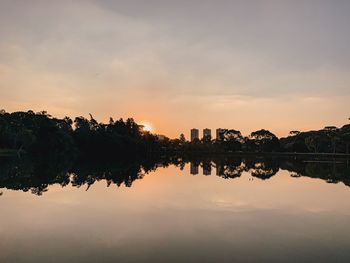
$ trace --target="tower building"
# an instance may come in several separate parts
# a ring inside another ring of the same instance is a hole
[[[195,139],[199,139],[199,130],[194,128],[192,129],[191,130],[191,141],[194,141]]]
[[[211,129],[206,128],[204,129],[203,130],[203,138],[209,137],[210,139],[211,137]]]

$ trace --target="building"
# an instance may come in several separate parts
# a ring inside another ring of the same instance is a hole
[[[206,128],[204,129],[203,130],[203,138],[210,138],[211,140],[211,129]]]
[[[195,139],[199,139],[199,130],[194,128],[192,129],[191,130],[191,141],[194,141]]]
[[[219,129],[216,129],[216,140],[220,141],[221,140],[224,138],[222,137],[226,130],[221,128],[217,128]]]

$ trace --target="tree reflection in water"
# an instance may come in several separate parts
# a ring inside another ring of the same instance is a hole
[[[208,176],[213,174],[225,179],[230,179],[239,178],[243,172],[248,172],[253,177],[263,180],[267,180],[276,175],[280,169],[289,171],[292,177],[299,177],[303,176],[322,179],[329,183],[337,183],[341,182],[350,187],[350,169],[348,160],[310,160],[293,158],[238,156],[204,157],[174,157],[160,158],[152,158],[140,160],[132,160],[128,159],[116,161],[102,161],[82,160],[75,162],[71,160],[48,158],[38,158],[34,159],[26,158],[22,159],[14,158],[6,158],[0,159],[0,188],[25,191],[29,191],[36,195],[41,195],[48,190],[49,186],[54,184],[58,184],[64,187],[68,185],[75,187],[80,187],[85,186],[87,191],[95,182],[102,181],[106,181],[108,187],[112,185],[131,187],[134,181],[141,179],[150,172],[155,170],[160,167],[166,167],[173,164],[183,170],[186,163],[190,163],[190,173],[193,175],[199,175],[201,170],[203,175]]]

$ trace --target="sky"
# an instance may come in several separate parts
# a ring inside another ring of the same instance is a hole
[[[0,107],[8,111],[45,110],[56,117],[94,116],[98,121],[107,122],[110,116],[114,119],[132,117],[138,122],[147,122],[153,126],[154,132],[174,138],[183,132],[188,139],[190,128],[230,128],[241,130],[244,135],[262,128],[268,129],[280,136],[286,136],[290,130],[306,130],[319,129],[329,125],[341,126],[349,122],[350,112],[350,15],[350,1],[344,0],[223,0],[219,1],[197,0],[150,0],[146,1],[92,0],[0,0]]]

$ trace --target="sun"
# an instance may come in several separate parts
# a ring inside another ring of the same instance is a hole
[[[152,124],[151,124],[148,122],[142,122],[140,123],[143,127],[142,126],[142,130],[147,132],[151,132],[153,131],[153,127]]]

